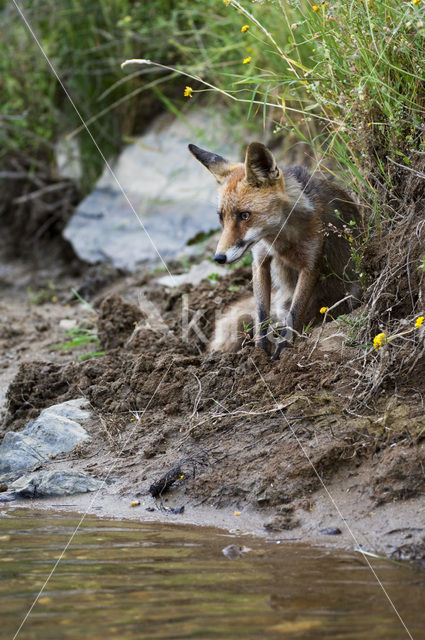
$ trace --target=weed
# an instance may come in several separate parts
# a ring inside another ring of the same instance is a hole
[[[208,279],[210,280],[211,284],[216,285],[220,278],[220,275],[217,273],[212,273],[208,275]]]
[[[66,342],[59,344],[53,346],[53,349],[59,349],[63,351],[67,351],[90,344],[99,345],[99,340],[97,334],[96,329],[89,329],[76,327],[67,331],[66,334],[69,338]],[[76,359],[81,360],[93,357],[104,355],[105,351],[95,351],[88,353],[82,354]]]

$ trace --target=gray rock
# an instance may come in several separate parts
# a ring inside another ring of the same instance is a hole
[[[22,497],[35,498],[40,497],[73,495],[79,493],[83,493],[98,490],[104,485],[103,481],[92,478],[84,473],[76,471],[41,471],[23,476],[11,484],[8,488]]]
[[[87,431],[81,425],[75,421],[58,415],[54,413],[43,412],[40,416],[26,427],[23,433],[39,443],[39,450],[44,451],[47,457],[70,451],[80,442],[89,438]]]
[[[190,141],[235,159],[239,145],[232,140],[240,139],[240,135],[228,126],[220,113],[211,114],[211,110],[199,109],[190,112],[188,119],[175,119],[170,122],[170,116],[160,116],[143,136],[124,150],[112,167],[113,176],[107,167],[94,190],[79,206],[64,231],[64,235],[72,244],[79,257],[89,262],[109,262],[118,267],[133,270],[141,263],[159,259],[157,249],[165,260],[178,256],[188,240],[201,230],[207,232],[218,227],[216,208],[216,185],[214,180],[202,166],[192,157],[187,148]]]
[[[52,414],[77,421],[89,418],[92,412],[84,407],[89,407],[89,401],[84,398],[76,398],[59,404],[53,405],[42,411],[39,418],[45,414]]]
[[[88,404],[84,397],[52,406],[43,410],[38,418],[28,424],[22,432],[7,432],[0,446],[0,479],[11,474],[31,468],[36,464],[44,462],[53,456],[70,451],[79,443],[89,439],[88,433],[76,420],[84,420],[91,416],[90,411],[83,408]]]
[[[5,434],[2,444],[0,446],[0,476],[13,472],[30,468],[36,464],[45,461],[48,457],[45,452],[40,450],[36,441],[23,433],[9,432]]]

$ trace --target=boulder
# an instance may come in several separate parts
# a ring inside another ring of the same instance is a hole
[[[86,420],[92,413],[85,408],[89,403],[83,398],[79,398],[55,405],[42,411],[37,419],[29,423],[22,432],[7,432],[0,446],[0,479],[5,477],[9,479],[10,475],[33,467],[61,453],[66,453],[73,449],[79,443],[89,439],[88,433],[77,420]]]
[[[64,496],[93,491],[99,489],[104,485],[103,481],[92,478],[84,473],[77,471],[67,471],[58,470],[54,471],[41,471],[23,476],[9,485],[9,489],[13,491],[21,497],[33,498],[55,496]]]
[[[106,167],[94,190],[80,204],[64,231],[65,238],[70,241],[79,257],[90,263],[103,262],[111,263],[116,267],[134,271],[140,263],[160,260],[158,251],[165,260],[178,257],[188,240],[199,232],[208,232],[219,227],[216,209],[216,182],[192,156],[187,148],[187,143],[193,142],[234,159],[238,154],[239,145],[231,142],[237,137],[220,113],[213,114],[207,108],[190,111],[187,118],[172,119],[169,115],[161,116],[154,121],[146,133],[132,144],[125,148],[115,163],[111,165],[113,173]]]

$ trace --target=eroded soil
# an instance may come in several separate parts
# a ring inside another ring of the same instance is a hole
[[[412,375],[400,389],[387,388],[372,406],[359,406],[355,399],[360,347],[345,344],[350,338],[346,324],[336,321],[317,328],[274,362],[248,342],[237,354],[208,354],[201,334],[211,336],[216,311],[250,292],[250,268],[239,267],[217,282],[210,278],[198,285],[167,289],[157,283],[158,274],[149,269],[131,276],[97,268],[85,269],[79,277],[48,277],[9,267],[2,272],[4,295],[1,302],[0,381],[8,396],[2,430],[20,430],[45,407],[80,395],[89,399],[94,415],[87,426],[92,442],[49,465],[81,469],[108,482],[97,508],[107,515],[146,517],[145,509],[152,509],[161,517],[252,529],[287,539],[328,540],[331,532],[343,546],[359,546],[406,559],[423,558],[425,545],[425,446],[423,442],[425,423],[421,401],[423,381]],[[54,347],[69,340],[70,327],[97,331],[101,345],[89,343],[67,350]],[[172,469],[176,480],[154,500],[148,489]],[[73,286],[94,306],[95,313],[77,301],[71,292]],[[89,496],[59,501],[90,509]],[[79,361],[77,357],[96,350],[105,354]],[[129,506],[134,498],[142,502],[136,509]]]

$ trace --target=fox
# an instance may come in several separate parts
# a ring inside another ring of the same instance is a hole
[[[237,302],[216,325],[215,332],[209,350],[234,351],[236,346],[226,336],[225,323],[235,315],[250,316],[255,307],[254,335],[255,344],[270,356],[273,347],[272,360],[278,360],[283,349],[293,346],[304,325],[319,319],[321,308],[337,305],[338,314],[348,313],[360,304],[361,287],[352,257],[352,243],[359,233],[360,213],[356,203],[336,182],[310,172],[300,165],[283,168],[278,167],[273,153],[261,142],[251,142],[247,147],[244,162],[230,162],[223,157],[192,144],[188,148],[192,155],[209,170],[218,183],[218,216],[222,230],[214,259],[217,263],[229,265],[238,261],[250,250],[252,254],[252,271],[253,297]],[[271,330],[273,316],[277,318],[279,324]]]

